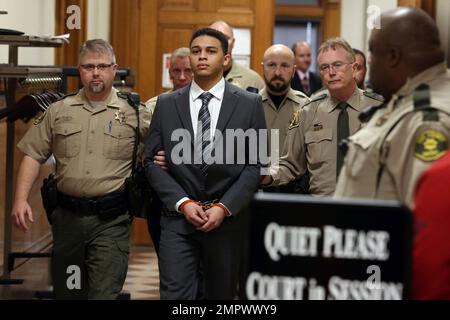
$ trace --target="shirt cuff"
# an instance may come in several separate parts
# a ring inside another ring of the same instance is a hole
[[[182,203],[188,200],[191,200],[187,197],[183,197],[183,198],[176,202],[175,207],[175,211],[180,212],[178,213],[182,213],[183,212],[179,211],[179,207],[180,207]]]
[[[267,187],[271,187],[278,186],[280,182],[280,170],[279,166],[271,166],[269,169],[269,174],[272,178],[272,182],[269,184],[264,186]]]

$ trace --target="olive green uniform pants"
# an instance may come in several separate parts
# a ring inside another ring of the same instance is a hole
[[[98,215],[85,215],[78,213],[74,213],[59,206],[52,214],[53,249],[52,274],[54,289],[56,299],[116,299],[122,289],[126,276],[128,265],[130,228],[132,219],[127,212],[114,218],[102,220]]]

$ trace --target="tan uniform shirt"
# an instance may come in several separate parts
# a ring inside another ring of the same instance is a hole
[[[58,190],[66,194],[77,197],[91,197],[100,196],[119,189],[124,184],[124,179],[131,175],[132,158],[137,120],[135,110],[126,100],[117,96],[117,90],[113,89],[107,100],[100,106],[92,107],[86,99],[82,88],[76,95],[67,97],[51,105],[45,113],[35,120],[35,125],[30,128],[18,145],[19,149],[32,158],[42,164],[53,154],[56,160],[56,178]],[[142,105],[140,109],[140,125],[141,141],[147,136],[151,117],[151,113]]]
[[[394,95],[385,108],[378,110],[364,128],[350,138],[349,148],[336,190],[336,197],[351,197],[377,199],[400,200],[412,209],[414,192],[418,179],[424,170],[434,161],[442,157],[448,148],[450,133],[450,72],[446,67],[445,62],[428,69],[410,80]],[[439,121],[425,120],[423,111],[414,111],[414,99],[415,89],[422,83],[430,85],[431,106],[439,110]],[[378,182],[379,172],[382,173]]]
[[[271,167],[272,176],[274,180],[273,185],[282,185],[299,178],[308,170],[310,174],[310,193],[314,195],[333,195],[336,185],[337,132],[337,122],[340,109],[336,107],[340,102],[331,96],[327,93],[313,100],[302,108],[297,123],[292,123],[288,132],[279,166]],[[349,123],[350,135],[360,129],[361,124],[358,118],[360,111],[371,105],[378,105],[382,102],[368,96],[361,90],[357,88],[351,97],[346,102],[350,105],[347,109],[349,117]]]
[[[252,70],[233,61],[231,69],[227,75],[226,74],[225,80],[234,85],[244,90],[245,90],[249,87],[257,88],[260,92],[265,86],[264,81],[259,74]]]
[[[281,103],[279,108],[277,108],[271,99],[265,88],[260,93],[262,97],[262,101],[264,110],[267,128],[268,130],[279,129],[278,150],[279,156],[283,150],[284,143],[290,122],[294,113],[301,110],[301,107],[310,101],[308,97],[302,92],[290,89]],[[270,131],[269,134],[269,151],[272,145]]]
[[[145,102],[145,106],[146,106],[148,110],[150,110],[152,114],[154,113],[158,97],[159,96],[154,96]],[[173,92],[173,89],[171,89],[167,91],[161,94],[169,93]]]

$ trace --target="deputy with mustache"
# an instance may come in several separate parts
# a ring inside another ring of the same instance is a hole
[[[271,131],[278,130],[278,141],[271,141],[271,136],[269,133],[269,147],[275,156],[282,152],[287,132],[294,114],[299,114],[301,107],[310,101],[308,97],[302,92],[292,89],[290,84],[295,72],[295,58],[291,49],[284,45],[276,44],[267,49],[264,54],[263,62],[264,78],[266,86],[260,93],[262,98],[267,127]],[[266,191],[286,192],[291,193],[296,192],[296,183],[291,183],[283,187],[267,188]]]

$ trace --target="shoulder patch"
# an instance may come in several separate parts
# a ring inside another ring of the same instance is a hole
[[[35,117],[34,121],[34,125],[38,125],[39,124],[42,122],[46,115],[46,111],[43,112],[39,115]]]
[[[300,111],[298,110],[293,113],[290,123],[288,127],[288,131],[289,130],[293,129],[299,126],[300,120]]]
[[[435,161],[444,156],[449,148],[449,143],[447,135],[443,132],[438,130],[430,129],[422,130],[417,137],[415,144],[415,157],[421,160],[426,162],[430,162]]]
[[[363,94],[368,97],[381,102],[384,102],[384,98],[380,95],[376,93],[372,92],[364,91]]]

